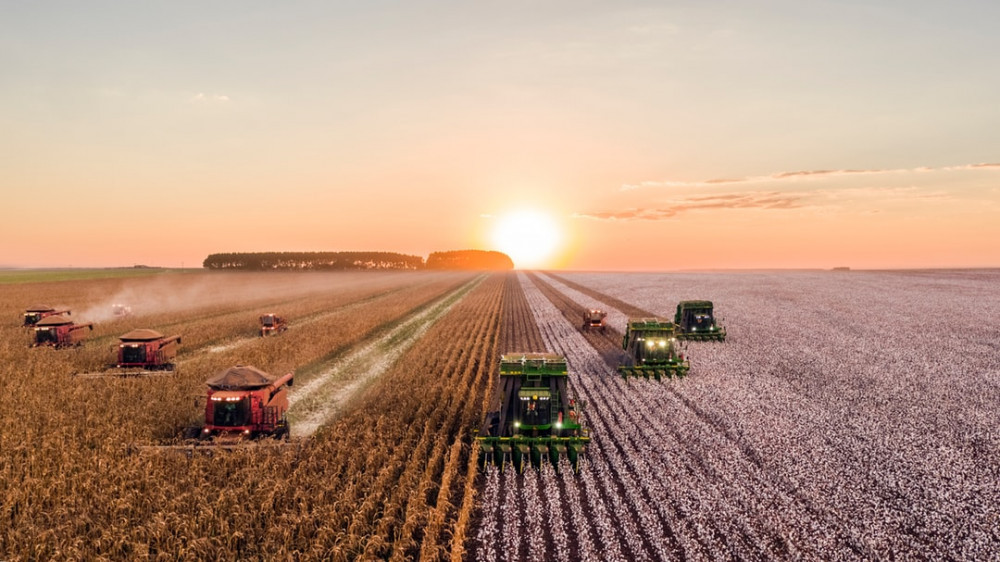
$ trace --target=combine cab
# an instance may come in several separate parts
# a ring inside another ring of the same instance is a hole
[[[284,318],[273,313],[263,315],[259,317],[260,326],[260,336],[265,337],[269,335],[274,335],[284,331],[287,329],[287,323]]]
[[[584,311],[582,328],[585,330],[590,329],[598,329],[605,332],[605,319],[608,314],[604,311],[597,309],[589,309]]]
[[[498,394],[501,410],[488,413],[484,424],[477,438],[480,448],[480,461],[484,467],[490,463],[498,464],[502,469],[511,461],[520,473],[528,463],[537,466],[544,462],[558,463],[561,458],[567,458],[577,472],[590,439],[588,430],[582,426],[580,416],[582,409],[569,395],[567,387],[568,372],[565,357],[544,353],[511,353],[501,357]]]
[[[59,315],[51,315],[38,321],[34,325],[34,340],[31,347],[48,346],[59,348],[81,345],[86,338],[87,334],[84,330],[93,330],[93,323],[75,324],[67,317]]]
[[[47,317],[58,315],[70,315],[71,311],[67,309],[58,310],[46,305],[37,305],[27,308],[24,314],[23,327],[33,327],[41,320]]]
[[[293,373],[288,373],[278,379],[258,369],[248,366],[235,366],[206,381],[208,387],[204,426],[200,430],[199,439],[212,440],[212,444],[225,445],[245,440],[263,437],[288,438],[289,430],[286,415],[288,407],[287,387],[292,387]]]
[[[679,349],[679,342],[674,336],[674,325],[670,320],[658,318],[648,318],[636,319],[629,319],[622,346],[628,354],[625,364],[618,367],[618,372],[625,378],[636,377],[654,378],[658,381],[665,377],[684,377],[691,366]]]
[[[718,323],[714,317],[712,301],[681,301],[677,306],[674,322],[678,329],[677,338],[686,340],[709,341],[724,341],[726,334],[725,328]]]

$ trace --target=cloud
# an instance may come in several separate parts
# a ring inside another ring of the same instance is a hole
[[[747,192],[705,196],[695,196],[668,202],[667,204],[645,209],[633,208],[616,211],[601,211],[573,214],[574,218],[586,218],[598,220],[650,220],[654,221],[671,219],[682,213],[699,210],[740,209],[792,209],[806,206],[807,194],[795,193],[765,192]]]
[[[218,103],[226,103],[230,101],[229,96],[216,94],[205,94],[200,92],[193,96],[192,96],[190,101],[193,103],[209,103],[213,102]]]
[[[962,165],[939,167],[923,167],[892,169],[849,169],[827,170],[809,170],[778,172],[761,176],[748,176],[736,178],[719,178],[697,181],[644,181],[637,184],[625,184],[621,186],[620,191],[627,191],[645,188],[684,187],[708,187],[729,184],[738,184],[776,182],[805,179],[814,179],[849,176],[857,176],[887,174],[923,173],[939,171],[944,172],[970,170],[993,169],[1000,169],[1000,163],[978,163]]]

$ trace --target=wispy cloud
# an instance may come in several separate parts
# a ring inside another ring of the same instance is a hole
[[[749,176],[734,178],[719,178],[697,181],[646,181],[635,184],[624,184],[621,188],[622,192],[645,188],[684,187],[708,187],[729,184],[740,184],[774,182],[808,179],[816,179],[849,176],[858,176],[871,175],[961,171],[965,170],[992,169],[1000,170],[1000,163],[978,163],[955,166],[937,167],[923,167],[892,169],[852,169],[786,171],[760,176]]]
[[[806,194],[770,192],[747,192],[704,196],[695,196],[672,201],[650,208],[632,208],[614,211],[600,211],[574,214],[574,218],[586,218],[602,220],[667,220],[689,211],[712,209],[790,209],[805,206]]]
[[[613,210],[601,210],[573,214],[574,218],[599,220],[642,221],[656,221],[669,220],[692,211],[719,210],[744,210],[749,209],[765,211],[800,209],[810,208],[818,211],[836,209],[850,209],[863,213],[881,213],[880,206],[895,206],[917,202],[933,202],[939,204],[955,198],[946,191],[927,191],[914,187],[864,187],[859,188],[825,189],[791,192],[764,191],[737,192],[709,195],[697,195],[655,203],[645,206]]]
[[[190,98],[191,103],[225,103],[231,101],[228,95],[212,94],[206,94],[200,92]]]

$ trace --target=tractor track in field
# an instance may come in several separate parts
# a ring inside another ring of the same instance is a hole
[[[322,367],[320,371],[289,397],[289,415],[293,436],[307,436],[313,434],[319,427],[335,416],[354,395],[391,367],[396,360],[408,349],[439,319],[443,316],[460,300],[482,282],[485,277],[481,275],[429,303],[403,319],[393,322],[394,327],[371,342],[354,348]]]
[[[285,334],[269,337],[282,337],[293,336],[299,331],[336,314],[344,314],[368,304],[374,303],[408,289],[418,288],[427,285],[430,281],[410,286],[401,286],[363,297],[358,300],[349,302],[326,310],[322,310],[298,317],[293,322],[289,322]],[[258,335],[250,337],[245,337],[219,345],[212,345],[216,342],[207,342],[191,352],[196,353],[211,345],[206,351],[210,353],[224,352],[263,339]],[[290,302],[296,302],[309,299],[298,299]],[[245,311],[239,311],[229,314],[237,314]]]
[[[872,556],[863,545],[859,544],[837,517],[798,490],[797,486],[775,473],[767,470],[766,464],[759,453],[748,443],[735,434],[717,417],[701,407],[670,384],[636,381],[638,385],[659,385],[664,392],[643,393],[650,411],[668,411],[679,408],[687,412],[713,435],[730,445],[749,466],[745,471],[754,475],[762,490],[772,490],[766,499],[757,489],[754,494],[773,503],[778,499],[785,509],[799,509],[817,528],[824,527],[826,535],[836,537],[838,544],[860,558]],[[565,293],[575,290],[608,306],[626,305],[629,316],[650,317],[658,315],[590,289],[578,290],[578,284],[562,283],[571,290],[561,290],[533,275],[538,285],[569,321],[583,313],[584,307]],[[666,428],[679,443],[685,441],[685,435],[673,420],[657,419],[642,412],[642,419],[648,427]],[[707,479],[718,479],[733,471],[713,467],[695,453],[690,460]],[[595,347],[608,345],[608,339],[620,339],[622,334],[608,327],[609,338],[586,338]],[[763,537],[766,545],[784,545],[785,539],[781,536]],[[741,538],[750,543],[759,542],[750,535],[758,534],[751,529],[745,529]],[[558,285],[563,278],[549,275]],[[786,554],[780,551],[769,554]],[[763,553],[769,552],[765,546]]]

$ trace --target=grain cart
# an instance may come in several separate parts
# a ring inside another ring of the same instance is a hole
[[[591,329],[598,329],[605,332],[605,319],[607,316],[607,312],[597,309],[588,309],[583,312],[583,322],[582,327],[584,330]]]
[[[59,315],[71,315],[70,309],[56,309],[47,305],[35,305],[26,309],[24,314],[23,327],[31,327],[36,325],[42,319],[50,316]]]
[[[488,413],[482,428],[476,438],[480,449],[480,461],[483,467],[491,463],[499,465],[501,470],[511,461],[519,473],[528,463],[538,466],[545,461],[557,466],[561,458],[567,458],[577,472],[590,439],[588,429],[583,427],[580,417],[583,406],[570,397],[567,386],[568,373],[566,359],[560,355],[545,353],[510,353],[501,356],[498,386],[493,403],[501,409]]]
[[[619,366],[618,371],[624,378],[637,377],[654,378],[659,381],[664,377],[684,377],[690,366],[680,349],[678,340],[674,336],[674,324],[669,320],[661,318],[630,318],[623,339],[622,348],[628,353],[624,364]]]
[[[62,315],[53,315],[40,319],[34,326],[34,340],[31,347],[50,346],[57,348],[61,348],[81,345],[86,338],[87,334],[85,330],[93,330],[93,323],[74,324],[72,320]]]
[[[713,301],[695,300],[678,302],[674,322],[677,327],[677,338],[684,340],[711,341],[724,341],[726,334],[725,328],[717,321],[713,314]]]
[[[260,327],[260,337],[265,337],[269,335],[274,335],[284,331],[287,329],[287,323],[284,318],[273,313],[263,314],[259,319]]]
[[[225,445],[245,440],[263,437],[288,438],[289,430],[286,414],[289,406],[287,390],[293,383],[293,372],[278,378],[253,367],[237,365],[222,372],[206,381],[208,387],[205,411],[205,422],[199,433],[200,440],[213,440],[212,444]]]

